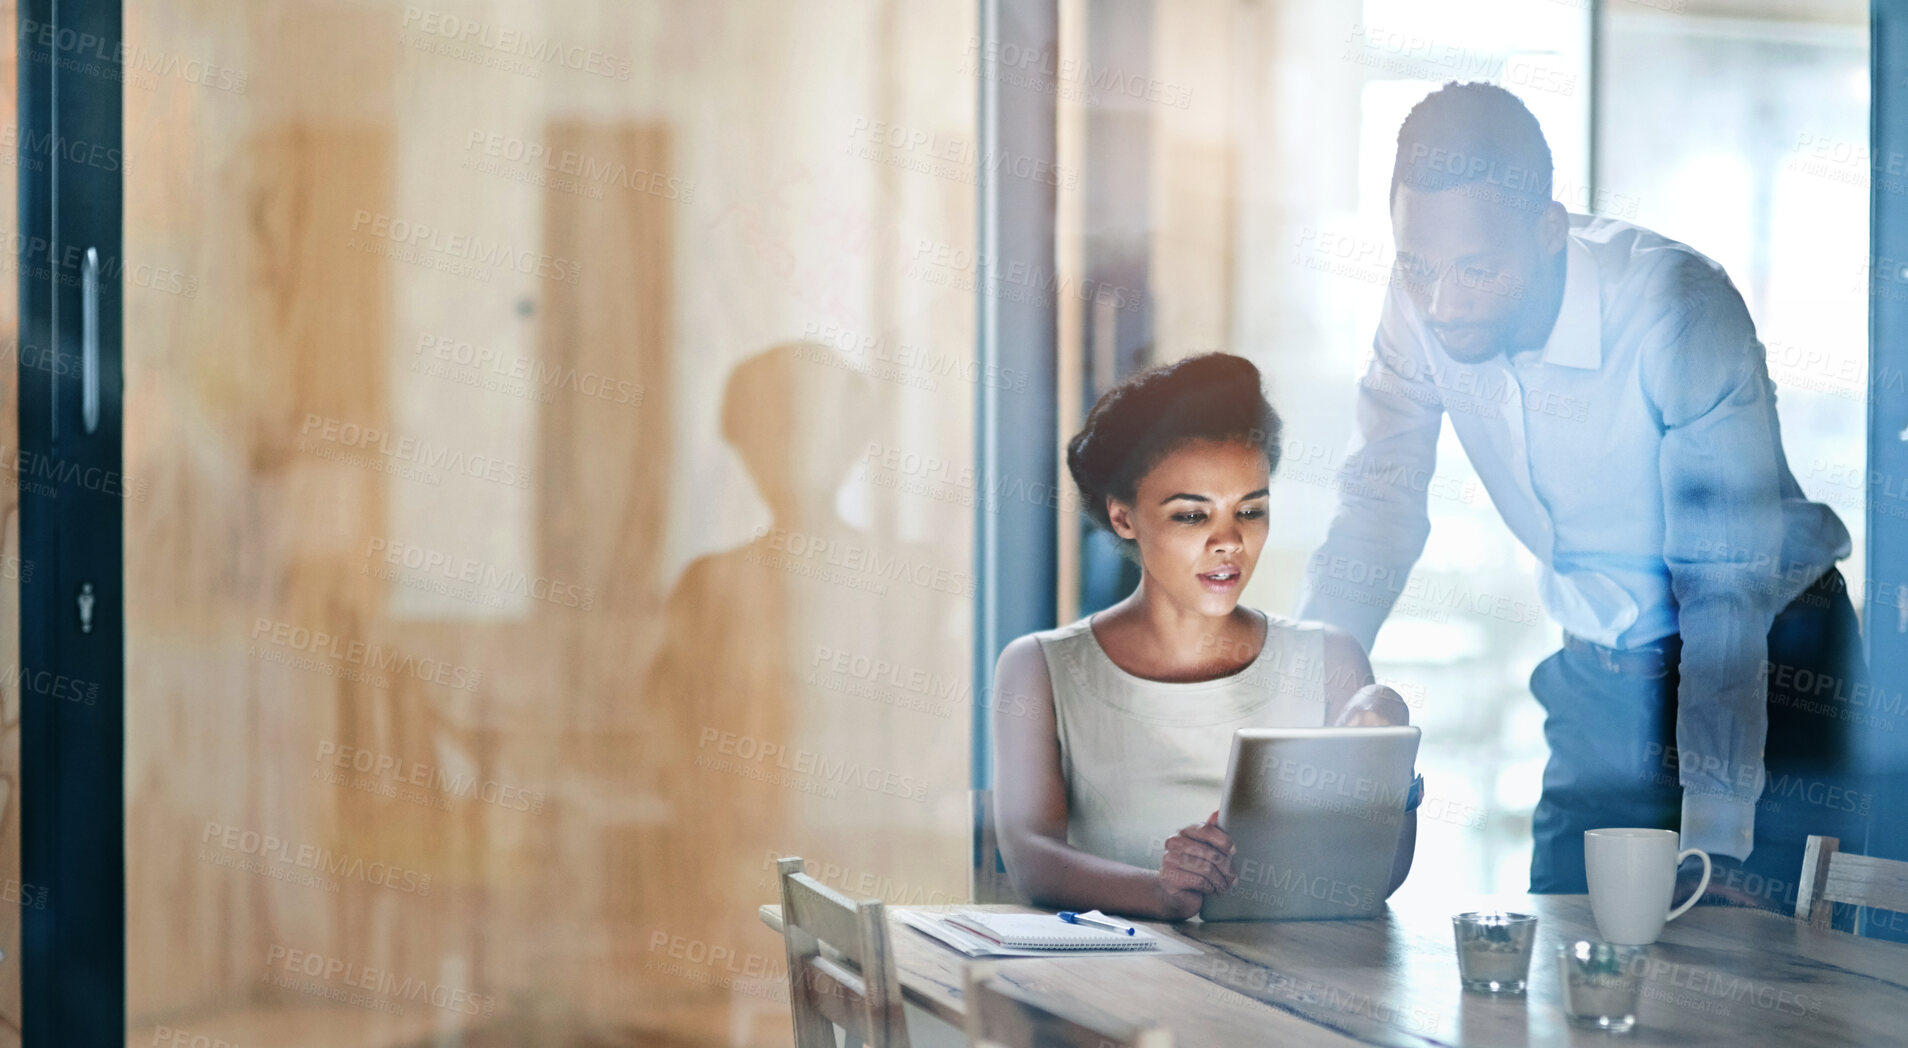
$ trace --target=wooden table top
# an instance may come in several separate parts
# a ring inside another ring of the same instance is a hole
[[[1562,1015],[1555,953],[1560,942],[1597,938],[1586,896],[1532,896],[1507,902],[1540,918],[1527,996],[1499,997],[1465,992],[1460,988],[1449,912],[1397,903],[1372,920],[1155,924],[1145,926],[1199,947],[1199,955],[1000,959],[1001,975],[1031,992],[1065,998],[1119,1020],[1163,1023],[1181,1048],[1262,1043],[1303,1046],[1375,1045],[1414,1048],[1455,1045],[1514,1046],[1608,1045],[1609,1035],[1570,1026]],[[1812,927],[1772,913],[1705,905],[1670,923],[1652,948],[1635,1029],[1623,1043],[1687,1047],[1708,1044],[1803,1046],[1908,1044],[1908,948]],[[895,958],[906,999],[957,1027],[962,1023],[963,956],[890,918]],[[780,932],[779,907],[763,906],[762,921]],[[979,906],[960,908],[1043,913],[1019,906]]]

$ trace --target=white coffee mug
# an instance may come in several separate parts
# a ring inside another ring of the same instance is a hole
[[[1655,942],[1666,922],[1685,913],[1705,891],[1711,875],[1710,857],[1699,849],[1677,850],[1678,834],[1670,829],[1608,828],[1585,831],[1585,868],[1593,914],[1600,936],[1609,943],[1623,945],[1646,945]],[[1670,908],[1680,862],[1693,854],[1703,861],[1702,879],[1690,898],[1674,909]]]

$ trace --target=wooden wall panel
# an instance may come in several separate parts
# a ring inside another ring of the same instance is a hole
[[[204,330],[183,331],[219,368],[142,368],[137,345],[130,347],[129,413],[142,419],[129,444],[128,474],[145,480],[149,498],[128,505],[129,679],[128,728],[128,837],[131,1012],[160,1011],[201,1000],[243,999],[253,993],[269,946],[291,939],[323,949],[345,916],[316,890],[214,866],[206,856],[234,857],[231,849],[203,846],[212,823],[318,846],[359,845],[333,836],[360,795],[304,788],[318,739],[344,745],[365,742],[361,716],[399,697],[330,672],[349,669],[317,650],[274,641],[289,628],[375,642],[368,613],[378,594],[353,560],[382,510],[382,476],[323,454],[349,450],[304,433],[307,418],[381,420],[385,266],[346,244],[352,215],[389,183],[390,137],[374,128],[295,125],[259,134],[244,144],[253,167],[237,249],[254,278],[234,300],[253,306],[243,318],[189,314]],[[229,368],[237,374],[242,397],[224,398],[194,380]],[[138,410],[157,401],[172,407],[154,415]],[[329,510],[307,519],[307,504]],[[181,950],[199,963],[176,963]]]
[[[539,360],[550,380],[552,401],[539,412],[538,463],[542,478],[537,509],[539,564],[550,579],[581,588],[582,607],[543,606],[539,643],[547,647],[548,674],[531,703],[520,704],[512,749],[534,735],[549,755],[539,771],[560,790],[551,858],[534,892],[497,893],[502,922],[536,932],[536,951],[497,959],[514,982],[567,986],[600,1001],[593,1014],[628,1008],[637,976],[632,958],[641,921],[639,897],[644,885],[669,880],[655,854],[631,845],[664,823],[683,819],[689,812],[659,790],[644,756],[646,737],[654,728],[641,681],[660,643],[664,586],[659,574],[665,503],[671,494],[670,359],[677,223],[671,200],[646,191],[643,176],[612,174],[671,170],[674,159],[669,128],[648,122],[557,119],[536,136],[555,153],[584,157],[607,172],[589,195],[564,182],[543,192],[544,252],[580,263],[578,280],[552,284],[540,305]]]

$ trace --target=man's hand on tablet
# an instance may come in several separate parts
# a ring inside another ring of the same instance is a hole
[[[1387,686],[1380,684],[1370,684],[1355,692],[1337,719],[1334,726],[1401,726],[1409,724],[1409,709],[1399,693]]]
[[[1158,877],[1161,910],[1172,920],[1184,920],[1198,914],[1205,894],[1223,892],[1236,883],[1237,877],[1231,866],[1234,845],[1229,835],[1217,825],[1217,810],[1204,823],[1188,826],[1167,840]]]

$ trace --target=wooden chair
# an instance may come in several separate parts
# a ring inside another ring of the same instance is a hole
[[[995,979],[999,965],[983,961],[969,961],[965,968],[965,1022],[969,1048],[1172,1048],[1172,1035],[1163,1027],[1138,1027],[1114,1019],[1085,1017],[1076,1006],[1061,1006],[1040,1000],[1001,979]]]
[[[877,900],[854,902],[807,875],[802,858],[778,859],[782,919],[796,1048],[836,1048],[835,1026],[845,1031],[847,1048],[910,1048],[899,983],[890,946],[883,904]]]
[[[993,808],[993,790],[972,790],[970,794],[973,834],[970,876],[970,900],[976,904],[1017,903],[1021,901],[1005,868],[999,847]]]
[[[1908,861],[1892,860],[1839,852],[1839,838],[1810,835],[1807,840],[1799,885],[1795,917],[1821,929],[1831,928],[1832,904],[1843,903],[1908,913]]]

